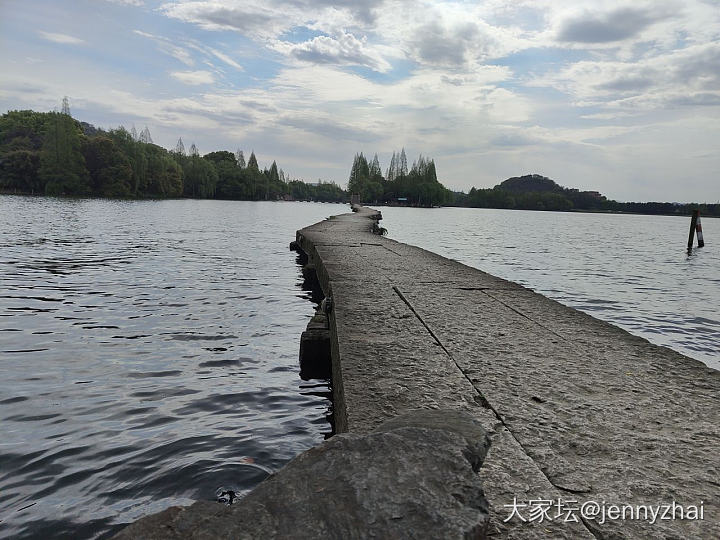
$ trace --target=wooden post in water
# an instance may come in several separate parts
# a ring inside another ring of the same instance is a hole
[[[698,214],[696,226],[696,231],[698,243],[698,247],[702,247],[704,246],[704,242],[702,229],[700,215],[699,217],[699,212],[698,210]]]
[[[688,250],[692,249],[694,241],[694,237],[698,219],[699,215],[699,210],[693,210],[691,220],[688,242]]]
[[[699,214],[699,209],[695,209],[697,210],[693,210],[691,221],[688,243],[688,250],[692,249],[694,238],[695,233],[697,230],[698,247],[703,247],[704,245],[701,222]]]

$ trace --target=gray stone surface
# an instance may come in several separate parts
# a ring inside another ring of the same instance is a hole
[[[376,222],[371,209],[359,208],[357,213],[342,215],[298,231],[297,242],[313,261],[325,294],[334,297],[330,325],[337,429],[361,434],[408,409],[452,407],[470,412],[488,431],[494,443],[480,472],[491,507],[490,536],[506,538],[720,538],[720,373],[697,362],[546,298],[520,286],[415,247],[372,234]],[[632,520],[599,522],[590,518],[567,524],[561,520],[527,523],[507,519],[514,496],[520,501],[545,499],[614,504],[704,504],[704,520]]]
[[[353,539],[357,538],[484,539],[489,518],[480,480],[475,471],[481,466],[490,443],[485,430],[468,414],[453,410],[433,411],[418,410],[404,415],[368,434],[345,434],[336,436],[317,447],[303,453],[233,506],[201,502],[185,508],[175,507],[132,524],[116,536],[117,540],[169,539],[266,538],[310,538]]]

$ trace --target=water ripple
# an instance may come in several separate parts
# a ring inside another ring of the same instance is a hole
[[[243,494],[298,453],[319,442],[330,429],[327,380],[310,390],[299,377],[299,336],[313,311],[308,292],[302,290],[297,265],[287,246],[297,229],[347,209],[343,206],[293,203],[258,203],[207,201],[166,201],[124,202],[0,196],[0,292],[0,341],[3,375],[0,385],[0,506],[1,536],[16,538],[89,538],[106,536],[141,515],[198,499],[216,500],[219,489]]]

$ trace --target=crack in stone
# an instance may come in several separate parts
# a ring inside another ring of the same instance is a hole
[[[537,469],[554,488],[560,491],[574,494],[579,492],[562,487],[554,483],[551,479],[530,454],[509,427],[500,414],[485,397],[481,391],[477,388],[470,377],[462,368],[454,357],[431,328],[424,320],[406,297],[397,286],[393,285],[393,290],[398,296],[408,307],[436,342],[455,365],[460,372],[467,380],[478,394],[482,400],[482,404],[492,411],[501,424],[507,431],[523,452],[535,465]],[[529,317],[501,301],[489,295],[492,299],[496,300],[520,315],[536,324],[538,324]],[[581,518],[586,529],[596,538],[600,538],[588,525],[585,520]],[[557,334],[541,325],[538,325],[549,331],[556,335]],[[557,336],[565,340],[563,336]]]
[[[488,287],[455,287],[455,290],[472,291],[476,290],[480,291],[484,291],[492,288]]]
[[[383,244],[382,247],[384,247],[384,248],[397,256],[402,256],[402,254],[397,252],[394,250],[388,247],[387,245]]]
[[[540,323],[521,311],[498,298],[490,294],[483,289],[479,289],[485,294],[492,299],[498,302],[509,309],[514,312],[538,326],[551,333],[570,345],[573,349],[577,349],[572,342],[562,335]]]
[[[593,528],[589,526],[588,521],[586,518],[581,515],[580,514],[580,518],[583,524],[590,534],[594,536],[595,538],[599,539],[603,538],[602,534],[598,532],[596,532]]]

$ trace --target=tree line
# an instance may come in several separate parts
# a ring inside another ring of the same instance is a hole
[[[274,160],[272,165],[261,170],[254,152],[245,160],[244,152],[215,151],[201,156],[195,145],[187,152],[181,138],[174,150],[169,151],[153,143],[147,127],[138,135],[134,128],[129,132],[123,127],[106,131],[72,118],[65,100],[61,112],[40,113],[28,110],[8,112],[0,117],[0,191],[10,193],[129,198],[157,198],[180,197],[255,200],[295,199],[340,202],[347,200],[347,193],[333,182],[311,184],[289,178]]]
[[[560,186],[550,179],[536,174],[510,178],[492,188],[473,188],[467,193],[449,191],[438,179],[434,160],[421,155],[409,167],[405,151],[394,152],[384,176],[377,154],[369,161],[362,152],[355,154],[350,172],[347,192],[333,182],[308,183],[289,177],[275,162],[261,170],[253,151],[246,162],[244,152],[215,151],[201,156],[194,143],[187,152],[181,138],[171,151],[154,144],[147,126],[139,133],[122,127],[105,131],[71,117],[68,102],[64,100],[61,112],[10,111],[0,117],[0,192],[56,195],[143,198],[183,197],[252,200],[310,200],[328,202],[347,202],[354,193],[366,204],[397,204],[422,207],[449,206],[565,211],[602,211],[650,214],[688,214],[697,207],[703,215],[720,216],[720,204],[684,204],[661,202],[620,202],[608,199],[596,191],[584,191]]]
[[[393,152],[389,166],[384,177],[377,155],[369,162],[362,152],[355,155],[351,169],[348,184],[348,191],[351,195],[356,194],[364,203],[379,204],[405,204],[415,206],[429,207],[443,205],[451,200],[453,194],[438,181],[434,160],[419,156],[409,169],[404,148],[399,153]]]

